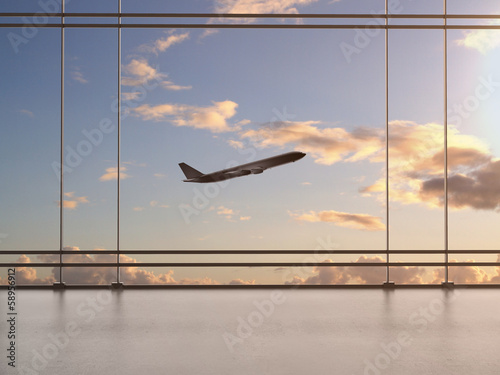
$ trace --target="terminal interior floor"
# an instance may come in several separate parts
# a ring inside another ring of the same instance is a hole
[[[41,290],[17,289],[16,342],[16,369],[11,368],[2,360],[1,374],[176,374],[348,374],[455,374],[499,374],[500,322],[500,289],[461,289],[450,291],[435,289],[308,289],[178,290],[152,289],[112,291],[95,289]],[[3,346],[7,346],[7,291],[1,289],[3,316],[0,324]]]

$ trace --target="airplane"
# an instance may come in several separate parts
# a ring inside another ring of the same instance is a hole
[[[179,165],[187,179],[183,180],[184,182],[207,183],[215,182],[248,175],[253,174],[261,174],[264,170],[292,162],[294,162],[304,157],[306,154],[302,152],[294,151],[244,164],[226,169],[206,174],[203,173],[193,168],[185,163],[179,163]]]

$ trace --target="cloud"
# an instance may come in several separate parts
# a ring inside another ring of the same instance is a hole
[[[244,145],[243,142],[235,140],[228,140],[227,143],[232,147],[236,149],[243,149]]]
[[[174,82],[168,81],[162,81],[161,84],[162,87],[168,90],[175,91],[185,90],[189,90],[193,88],[192,87],[191,85],[187,86],[183,86],[172,83]]]
[[[26,109],[22,109],[18,111],[20,112],[19,113],[26,115],[31,118],[34,118],[34,115],[32,111]]]
[[[224,216],[227,220],[231,220],[235,214],[235,212],[233,209],[227,208],[223,206],[219,206],[217,209],[217,215],[219,215]]]
[[[272,0],[268,1],[256,0],[216,0],[214,8],[215,8],[215,13],[253,13],[258,14],[262,13],[267,14],[272,13],[295,14],[299,13],[296,6],[306,6],[316,2],[319,0]]]
[[[121,95],[123,100],[126,101],[133,101],[137,100],[141,97],[142,93],[140,92],[122,92]]]
[[[255,285],[256,281],[254,280],[247,280],[247,281],[237,278],[239,279],[234,279],[229,282],[228,285]]]
[[[316,275],[311,276],[306,279],[302,279],[296,276],[293,278],[291,283],[296,284],[311,284],[316,285],[339,284],[346,284],[349,280],[349,275],[345,271],[344,267],[326,267],[323,266],[319,267],[314,267],[313,271]],[[328,263],[332,262],[331,260],[327,260],[322,263]],[[287,282],[284,283],[287,284]]]
[[[381,223],[381,218],[365,214],[355,214],[330,210],[331,211],[322,211],[318,212],[312,211],[303,214],[291,213],[289,214],[296,220],[310,222],[328,222],[333,223],[338,226],[361,230],[374,231],[378,231],[385,230],[385,224]]]
[[[167,77],[167,75],[158,71],[157,69],[149,65],[149,62],[145,59],[132,59],[131,62],[123,67],[123,71],[124,75],[122,78],[122,85],[129,86],[140,86],[145,84],[153,80],[156,80],[160,82]]]
[[[284,281],[285,285],[312,284],[317,285],[340,284],[381,284],[385,279],[385,267],[370,267],[356,266],[336,267],[332,261],[328,259],[322,263],[332,263],[332,266],[324,266],[314,267],[312,276],[302,277],[291,274],[291,279]],[[208,277],[175,279],[173,270],[158,274],[136,267],[121,267],[121,279],[128,284],[171,284],[178,285],[182,284],[197,285],[218,285],[222,283]],[[109,284],[116,281],[116,269],[99,267],[65,267],[64,274],[64,281],[69,284]],[[500,283],[500,267],[496,267],[496,274],[491,275],[479,267],[473,265],[474,261],[468,260],[472,265],[463,267],[450,267],[450,279],[458,284],[473,283]],[[55,267],[51,270],[51,274],[45,277],[39,277],[35,268],[29,267],[31,260],[27,255],[21,255],[16,261],[27,265],[22,267],[16,267],[16,281],[19,285],[34,284],[51,284],[58,280],[59,268]],[[391,279],[398,284],[423,284],[426,272],[425,268],[415,266],[391,267]],[[116,263],[116,255],[104,254],[93,255],[83,254],[68,254],[63,257],[66,263]],[[385,263],[384,259],[378,256],[369,257],[361,256],[354,263]],[[47,263],[58,262],[60,255],[49,255],[43,254],[37,256],[38,261]],[[441,283],[444,279],[444,269],[440,268],[433,271],[433,283]],[[256,280],[233,279],[227,284],[232,285],[256,285]],[[121,254],[122,263],[137,263],[136,259]],[[78,247],[65,247],[64,250],[80,251]],[[281,267],[274,271],[286,271],[292,269]],[[1,279],[0,283],[5,284],[7,280]],[[499,253],[496,260],[500,261]]]
[[[392,121],[390,125],[390,166],[389,170],[390,182],[390,199],[405,204],[422,204],[432,208],[442,207],[444,200],[444,145],[443,126],[435,123],[422,124],[406,121]],[[468,208],[490,210],[498,210],[500,206],[500,162],[494,158],[486,144],[476,137],[460,133],[453,125],[449,125],[448,132],[448,200],[450,208],[457,209]],[[360,192],[366,195],[377,195],[382,202],[385,198],[385,177],[368,186],[361,188]]]
[[[175,126],[183,126],[192,127],[198,129],[205,129],[215,133],[238,130],[238,127],[230,125],[227,121],[235,115],[238,104],[231,101],[227,100],[220,102],[212,102],[212,106],[206,107],[200,107],[178,104],[163,104],[155,106],[151,106],[147,104],[142,105],[132,110],[132,113],[143,120],[164,121],[169,122]]]
[[[163,38],[158,39],[151,44],[147,45],[143,45],[138,48],[141,50],[147,52],[155,53],[157,56],[159,52],[164,52],[173,45],[181,43],[189,38],[189,32],[179,33],[176,34],[174,29],[169,35]]]
[[[319,0],[270,0],[266,1],[260,0],[215,0],[214,13],[228,13],[257,14],[299,14],[298,7],[303,7],[317,2]],[[212,18],[207,22],[208,24],[219,23],[230,23],[237,24],[246,23],[248,24],[257,22],[259,18],[224,18],[221,17],[217,18]],[[214,33],[209,29],[211,31],[205,31],[200,37],[200,39],[204,38]],[[298,18],[292,20],[298,24],[304,23],[302,19]],[[283,23],[288,20],[283,18],[279,21]],[[333,0],[329,3],[334,3],[341,0]]]
[[[247,216],[239,215],[239,211],[227,207],[220,205],[222,206],[216,207],[218,208],[212,207],[208,211],[215,210],[216,210],[216,214],[223,217],[228,221],[234,222],[239,221],[247,221],[251,220],[251,216]],[[235,216],[239,216],[239,218],[235,218]]]
[[[159,274],[136,267],[122,267],[120,271],[123,282],[129,284],[152,284],[217,285],[221,283],[208,277],[200,278],[183,278],[177,281],[174,277],[174,270],[169,270],[164,273]],[[65,267],[63,272],[64,282],[68,284],[94,284],[98,285],[107,284],[116,281],[116,268],[92,267]],[[16,282],[19,284],[50,284],[58,280],[59,272],[59,268],[55,267],[51,270],[52,274],[44,278],[38,278],[36,269],[28,267],[16,267]],[[68,263],[111,263],[116,262],[116,255],[104,254],[93,255],[85,254],[68,254],[64,256],[64,261]],[[39,262],[51,262],[58,261],[58,255],[38,255]],[[124,255],[120,255],[122,263],[137,263],[136,259]],[[21,255],[17,262],[28,263],[32,262],[27,255]],[[79,247],[65,247],[64,250],[70,250],[79,251]],[[241,280],[244,283],[251,283],[251,281],[246,282]]]
[[[84,76],[80,69],[80,67],[74,67],[72,71],[70,73],[71,78],[76,81],[83,84],[87,84],[88,82],[88,81]]]
[[[106,181],[117,180],[118,178],[118,168],[116,167],[108,167],[110,168],[106,168],[106,173],[99,177],[100,182],[101,181]],[[126,167],[121,167],[120,170],[120,179],[125,179],[131,177],[131,176],[126,173],[127,169]]]
[[[331,165],[341,161],[354,162],[366,159],[374,162],[383,160],[384,135],[381,129],[368,128],[364,127],[357,128],[350,132],[342,128],[320,128],[318,121],[295,122],[285,121],[265,125],[258,129],[245,131],[240,134],[241,139],[249,139],[260,147],[268,147],[272,146],[283,147],[290,144],[297,150],[311,154],[318,164]]]
[[[150,208],[168,208],[171,206],[164,204],[160,204],[160,202],[158,201],[153,200],[148,203]],[[138,212],[143,211],[147,208],[143,206],[137,206],[132,208],[134,209],[133,210]]]
[[[363,284],[380,284],[386,279],[386,269],[383,267],[347,267],[347,271],[352,281]],[[390,271],[391,280],[399,284],[424,284],[423,277],[426,272],[426,268],[415,266],[401,266],[399,267],[392,267]],[[385,260],[379,256],[372,257],[360,256],[355,263],[385,263]]]
[[[205,29],[201,35],[199,36],[198,40],[201,40],[207,37],[218,33],[220,31],[216,29]]]
[[[497,278],[500,274],[497,269],[497,276],[493,276],[491,281],[488,274],[482,269],[476,266],[470,265],[472,266],[457,267],[455,266],[449,267],[449,279],[457,284],[467,284],[488,283]],[[445,279],[444,268],[439,268],[434,271],[434,279],[431,283],[438,284],[442,283]],[[454,259],[450,260],[450,264],[458,261],[457,260]],[[474,263],[474,260],[467,260],[466,262]]]
[[[285,281],[285,285],[290,285],[311,284],[316,285],[345,284],[382,284],[386,277],[386,272],[385,267],[356,266],[340,267],[335,267],[333,261],[328,259],[322,263],[332,263],[332,267],[326,266],[318,266],[313,268],[314,275],[304,278],[294,275],[291,280]],[[412,266],[406,267],[395,267],[391,268],[391,279],[400,284],[422,284],[424,276],[426,272],[425,268]],[[377,256],[372,257],[360,256],[354,263],[382,263],[386,261],[382,258]]]
[[[153,175],[154,177],[159,179],[163,179],[167,177],[165,174],[161,173],[154,173]]]
[[[66,208],[71,209],[75,209],[77,208],[79,204],[84,203],[89,203],[89,202],[86,196],[77,197],[75,196],[75,192],[66,192],[68,193],[64,193],[64,196],[68,198],[63,200],[63,207]],[[60,201],[57,201],[58,206],[60,206]]]
[[[182,86],[176,84],[170,80],[167,80],[168,75],[158,71],[158,69],[151,66],[147,60],[143,58],[132,59],[129,64],[125,65],[123,69],[124,76],[122,78],[122,85],[127,86],[143,86],[151,83],[152,81],[156,81],[159,85],[165,89],[175,91],[184,90],[188,90],[192,88],[192,86]],[[131,92],[126,92],[122,93],[123,99],[128,101],[139,100],[145,95],[144,92],[135,91]]]
[[[336,267],[315,267],[313,271],[316,274],[306,278],[302,278],[295,275],[288,281],[285,284],[365,284],[380,284],[386,279],[386,272],[385,267]],[[496,275],[491,275],[479,267],[473,265],[474,260],[468,260],[472,266],[456,267],[449,267],[449,278],[458,284],[496,283],[500,283],[500,267],[496,267]],[[399,284],[424,284],[424,278],[427,272],[425,267],[411,266],[405,266],[401,267],[391,267],[390,273],[391,280]],[[353,263],[384,263],[386,260],[378,256],[371,257],[361,256]],[[444,280],[444,269],[441,268],[433,270],[433,279],[432,283],[439,284]],[[325,263],[331,263],[331,260],[326,260]],[[500,261],[500,253],[497,260]],[[457,262],[455,259],[449,262]]]
[[[469,208],[480,210],[491,210],[500,211],[500,160],[488,162],[483,166],[471,172],[467,175],[461,174],[455,174],[448,177],[448,200],[449,206],[456,209]],[[433,178],[423,182],[420,191],[420,197],[426,201],[437,201],[440,206],[443,204],[443,194],[444,178]]]
[[[500,267],[496,267],[496,275],[492,277],[491,276],[490,283],[499,284],[500,284]],[[500,254],[499,255],[498,253],[496,262],[500,262]]]
[[[486,55],[490,51],[500,46],[500,31],[496,30],[483,30],[480,29],[476,30],[463,31],[464,38],[455,41],[456,45],[463,46],[469,48],[475,49],[481,53],[481,54]],[[489,23],[492,25],[497,25],[500,23],[497,21],[493,21]]]
[[[389,122],[390,188],[390,200],[406,204],[420,204],[433,208],[442,207],[444,199],[444,136],[443,125],[434,123],[419,124],[414,122],[397,120]],[[257,129],[246,130],[239,133],[240,139],[249,139],[258,147],[292,147],[296,150],[306,152],[312,156],[316,163],[330,165],[341,162],[362,162],[381,163],[385,161],[385,130],[380,128],[359,127],[349,131],[339,127],[325,128],[317,121],[295,122],[288,121],[267,124]],[[450,208],[457,209],[470,208],[475,209],[500,210],[500,160],[496,159],[486,144],[475,136],[463,134],[453,125],[448,124],[448,183]],[[381,202],[385,202],[385,176],[371,184],[358,189],[365,196],[376,196]]]
[[[39,278],[37,275],[37,271],[35,268],[27,267],[21,267],[17,266],[16,269],[16,283],[20,285],[33,284],[51,284],[56,281],[54,276],[50,275],[44,278]],[[18,258],[16,262],[23,263],[32,263],[29,257],[23,254]],[[4,283],[6,283],[6,279]]]

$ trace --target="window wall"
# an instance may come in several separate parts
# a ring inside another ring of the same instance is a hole
[[[4,2],[1,16],[2,80],[2,176],[0,232],[1,281],[5,283],[7,267],[17,267],[19,284],[108,284],[119,281],[127,285],[378,285],[391,281],[400,284],[498,284],[498,211],[500,194],[497,141],[498,59],[500,36],[496,22],[498,11],[483,3],[480,9],[456,0],[447,3],[396,1],[321,1],[274,3],[226,1],[180,2],[131,2],[123,0],[99,2]],[[304,159],[257,174],[209,184],[188,183],[178,165],[183,161],[204,174],[291,151],[306,152]]]

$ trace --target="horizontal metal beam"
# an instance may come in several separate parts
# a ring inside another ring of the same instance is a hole
[[[123,284],[123,289],[293,289],[387,289],[381,282],[380,284],[261,284],[241,285],[219,284],[208,285],[198,284]],[[390,289],[447,289],[450,287],[439,284],[396,284],[390,286]],[[58,290],[63,291],[66,289],[111,289],[110,284],[65,284],[64,288]],[[500,284],[454,284],[450,289],[496,289],[500,288]],[[27,284],[21,285],[17,284],[16,289],[37,289],[54,290],[53,284]],[[0,285],[0,289],[7,289],[9,285]]]
[[[35,25],[20,23],[1,23],[0,28],[34,27],[47,28],[108,28],[135,29],[139,28],[148,29],[176,28],[197,29],[292,29],[387,29],[391,30],[396,29],[426,29],[445,30],[457,29],[461,30],[474,29],[480,29],[489,30],[500,29],[500,25],[366,25],[360,24],[338,25],[321,24],[315,25],[293,24],[167,24],[146,24],[142,23],[132,24],[106,24],[92,23],[88,24],[84,23],[64,24],[57,23],[51,24],[39,24]]]
[[[348,262],[209,262],[195,262],[191,263],[183,262],[168,263],[162,262],[139,262],[129,263],[103,262],[99,263],[87,262],[79,262],[61,263],[57,262],[51,263],[32,263],[7,262],[0,263],[0,267],[28,267],[32,268],[37,267],[62,267],[66,268],[75,267],[118,267],[122,268],[131,267],[190,267],[197,268],[202,267],[204,268],[211,267],[305,267],[400,267],[418,266],[421,267],[443,267],[447,264],[444,262]],[[457,267],[464,266],[482,266],[500,267],[500,262],[452,262],[447,265]]]
[[[242,255],[246,254],[257,255],[285,255],[308,254],[385,254],[387,250],[290,250],[156,250],[144,249],[120,250],[119,252],[115,250],[39,250],[29,249],[31,250],[0,250],[0,255],[59,255],[60,253],[68,255],[103,254],[116,255],[114,254],[155,255]],[[388,250],[392,254],[446,254],[445,250]],[[448,250],[447,252],[451,254],[500,254],[500,249],[496,250]]]
[[[61,17],[70,18],[74,17],[87,18],[102,17],[141,18],[254,18],[261,19],[273,18],[300,19],[304,18],[311,19],[342,19],[349,18],[372,19],[383,19],[387,18],[392,19],[495,19],[500,18],[500,14],[399,14],[371,13],[355,14],[357,13],[344,13],[340,14],[326,13],[319,14],[315,13],[289,14],[278,13],[266,14],[244,13],[163,13],[159,12],[151,13],[119,12],[108,12],[104,13],[94,12],[77,13],[73,12],[56,13],[30,12],[1,12],[0,17],[39,17],[43,16],[50,17]]]

